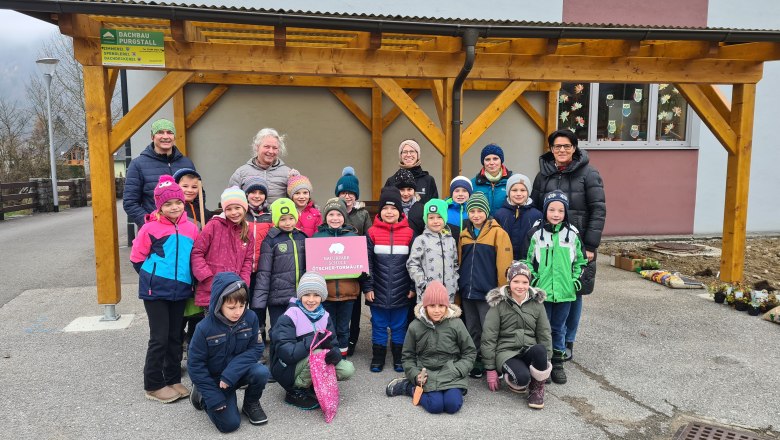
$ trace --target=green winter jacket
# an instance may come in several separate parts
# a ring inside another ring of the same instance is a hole
[[[440,391],[457,388],[467,389],[469,382],[468,372],[472,369],[477,353],[475,346],[467,330],[460,317],[462,311],[458,306],[451,304],[447,315],[438,323],[433,323],[427,316],[421,303],[415,307],[416,319],[410,324],[406,335],[402,353],[402,362],[406,378],[416,385],[416,378],[424,366],[427,370],[428,378],[423,388],[425,392]]]
[[[587,261],[583,254],[581,243],[577,229],[573,226],[562,223],[555,225],[539,221],[532,228],[529,234],[530,239],[526,261],[528,266],[531,270],[533,278],[532,285],[543,290],[548,294],[546,300],[554,303],[575,301],[577,292],[581,286],[579,281]]]
[[[529,299],[520,306],[512,297],[507,285],[492,290],[487,294],[486,299],[490,307],[487,313],[483,327],[481,343],[481,354],[484,366],[488,370],[500,369],[506,361],[520,354],[532,346],[539,344],[544,345],[547,351],[548,361],[552,355],[552,348],[551,329],[543,303],[547,294],[541,289],[529,288]]]

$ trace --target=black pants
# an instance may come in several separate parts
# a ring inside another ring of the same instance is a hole
[[[259,322],[259,331],[263,339],[263,343],[267,343],[266,322],[266,314],[267,316],[266,308],[251,308],[252,311],[254,311],[258,318]],[[253,272],[251,275],[249,289],[249,300],[248,304],[252,304],[253,296],[256,283],[256,278],[257,272]]]
[[[182,337],[181,331],[185,304],[186,300],[177,301],[153,300],[144,300],[144,306],[147,314],[150,331],[150,336],[148,344],[144,369],[144,387],[146,391],[154,391],[169,385],[181,383]]]
[[[486,315],[490,307],[485,300],[475,300],[463,299],[461,305],[466,327],[476,347],[480,347],[482,331]]]
[[[356,345],[359,337],[360,331],[360,323],[362,308],[362,293],[358,293],[358,297],[354,301],[350,325],[350,331],[349,342],[354,345]]]
[[[543,371],[547,369],[547,351],[544,345],[538,344],[530,347],[522,353],[506,361],[502,367],[504,374],[508,375],[510,381],[519,386],[527,386],[531,379],[529,367],[532,365],[536,370]]]

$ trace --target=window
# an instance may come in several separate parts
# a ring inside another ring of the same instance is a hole
[[[682,95],[672,84],[596,83],[563,83],[559,95],[558,128],[567,128],[574,132],[584,147],[592,148],[648,148],[673,148],[690,146],[690,119],[688,115],[688,106]]]

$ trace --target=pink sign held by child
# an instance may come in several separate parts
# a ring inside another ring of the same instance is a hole
[[[362,236],[346,236],[344,237],[333,237],[307,238],[305,242],[306,256],[306,270],[317,272],[323,275],[325,279],[340,278],[357,278],[364,272],[369,273],[366,238]]]

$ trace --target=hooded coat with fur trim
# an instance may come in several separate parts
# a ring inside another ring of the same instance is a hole
[[[424,392],[440,391],[457,388],[467,389],[469,382],[468,373],[473,367],[478,352],[462,320],[458,319],[461,315],[461,309],[456,305],[450,303],[447,313],[440,322],[434,323],[428,317],[422,303],[415,307],[415,319],[409,324],[402,352],[402,362],[406,378],[415,384],[417,376],[423,367],[427,369],[428,378],[423,387]]]
[[[547,350],[548,361],[552,355],[552,348],[551,329],[544,305],[546,294],[542,289],[528,288],[529,299],[519,305],[511,296],[508,284],[488,292],[486,299],[490,308],[487,313],[483,328],[480,351],[485,368],[489,370],[500,369],[506,361],[522,353],[530,347],[539,344],[544,345]]]

